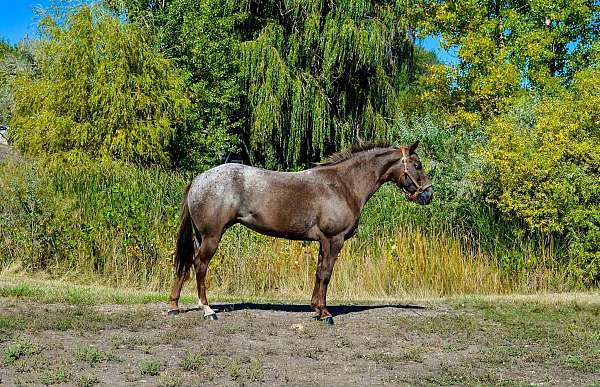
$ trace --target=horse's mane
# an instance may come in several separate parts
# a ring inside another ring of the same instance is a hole
[[[392,146],[386,142],[370,143],[372,142],[361,142],[361,143],[353,145],[350,147],[337,152],[332,154],[322,161],[316,164],[318,166],[324,166],[337,164],[352,158],[359,153],[382,148],[389,148]]]

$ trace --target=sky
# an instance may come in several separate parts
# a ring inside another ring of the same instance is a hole
[[[36,17],[35,10],[40,7],[46,7],[50,4],[50,0],[0,0],[0,39],[7,41],[11,44],[17,43],[27,35],[34,36],[36,29]]]
[[[0,0],[0,39],[7,41],[12,45],[17,43],[28,35],[33,37],[36,33],[36,24],[37,20],[35,10],[40,8],[47,7],[51,4],[51,0]],[[421,41],[417,42],[429,50],[434,51],[441,63],[456,63],[457,59],[455,51],[447,52],[439,47],[439,37],[429,37]]]

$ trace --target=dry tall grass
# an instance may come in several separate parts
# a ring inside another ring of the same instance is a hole
[[[503,272],[493,257],[481,251],[477,242],[451,232],[429,231],[416,227],[398,229],[391,238],[378,237],[366,243],[358,239],[347,241],[336,263],[329,289],[329,298],[349,300],[394,298],[405,297],[427,297],[469,294],[497,294],[549,290],[550,279],[555,279],[563,275],[541,264],[535,271],[510,276]],[[295,242],[259,236],[237,225],[224,238],[209,270],[209,286],[213,292],[221,295],[252,296],[261,295],[274,298],[307,299],[312,291],[318,252],[317,243]]]
[[[0,163],[0,216],[0,269],[37,273],[85,284],[98,284],[166,291],[170,288],[173,274],[172,257],[179,216],[180,195],[188,179],[173,173],[137,168],[112,162],[89,163],[77,161],[71,164],[45,165],[41,163]],[[471,237],[473,233],[453,225],[444,218],[451,210],[443,202],[425,208],[407,203],[393,186],[379,191],[367,205],[356,237],[347,242],[338,259],[330,286],[329,298],[350,300],[470,294],[509,293],[560,289],[567,269],[560,269],[551,243],[524,241],[511,245],[510,255],[501,249],[483,249],[480,241]],[[307,300],[312,292],[317,258],[317,243],[295,242],[265,237],[238,225],[227,231],[211,264],[208,277],[210,293],[238,297],[265,297]],[[191,293],[194,285],[190,282],[185,289]],[[499,228],[491,230],[497,235],[504,232]]]

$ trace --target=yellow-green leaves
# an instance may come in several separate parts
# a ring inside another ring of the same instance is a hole
[[[564,235],[569,243],[569,254],[573,258],[571,262],[585,281],[597,281],[600,277],[600,134],[598,127],[600,115],[600,69],[590,68],[577,74],[570,89],[562,89],[555,97],[534,98],[528,97],[521,100],[510,111],[491,120],[485,129],[490,140],[481,153],[491,169],[486,182],[492,189],[489,199],[505,213],[524,221],[530,229]]]
[[[172,63],[157,52],[147,31],[135,25],[123,23],[120,19],[96,6],[82,6],[69,13],[62,25],[49,16],[43,19],[40,26],[44,38],[34,43],[34,59],[37,69],[34,75],[23,75],[17,82],[14,113],[11,124],[15,132],[15,143],[21,150],[33,154],[53,153],[74,150],[82,150],[93,156],[105,156],[143,164],[169,164],[169,156],[166,149],[173,139],[175,125],[182,122],[184,110],[188,103],[184,93],[182,77]]]

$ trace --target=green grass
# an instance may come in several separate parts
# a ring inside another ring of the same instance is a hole
[[[95,347],[88,346],[88,347],[79,348],[75,354],[76,359],[87,363],[92,366],[102,362],[110,361],[115,359],[114,355],[108,352],[103,351]]]
[[[194,353],[188,352],[182,360],[179,365],[184,371],[200,371],[206,363],[205,355],[198,353]]]
[[[45,385],[51,385],[65,383],[69,381],[70,377],[68,371],[63,368],[59,368],[59,369],[51,371],[44,372],[40,378],[40,382]]]
[[[146,360],[141,363],[140,366],[140,371],[142,375],[146,375],[155,376],[159,375],[162,367],[161,361],[150,359],[150,360]]]
[[[180,195],[189,179],[172,172],[141,168],[116,162],[54,162],[32,161],[21,164],[0,162],[0,196],[7,199],[0,201],[0,270],[40,274],[82,284],[96,283],[121,288],[136,288],[161,291],[157,293],[122,292],[99,294],[108,303],[141,303],[165,301],[172,281],[172,257],[179,218]],[[349,300],[378,299],[392,297],[503,293],[552,289],[562,290],[568,286],[568,273],[557,264],[557,250],[548,239],[515,239],[499,224],[493,223],[494,213],[480,213],[473,206],[437,201],[428,208],[409,203],[395,187],[385,186],[371,200],[365,208],[356,237],[347,242],[337,262],[329,293],[331,297]],[[317,253],[316,243],[296,242],[264,237],[241,226],[235,226],[226,232],[209,269],[208,279],[209,297],[222,294],[250,297],[304,299],[312,291]],[[0,295],[39,298],[75,304],[94,304],[86,287],[51,292],[25,285],[8,289],[0,286]],[[482,224],[478,232],[465,225]]]
[[[100,380],[97,375],[90,373],[83,373],[79,378],[77,384],[77,386],[82,387],[90,387],[100,383]]]
[[[4,358],[5,362],[9,364],[13,363],[19,359],[31,356],[40,352],[41,350],[39,347],[28,339],[24,338],[19,338],[17,341],[11,344],[5,349],[4,354]]]

